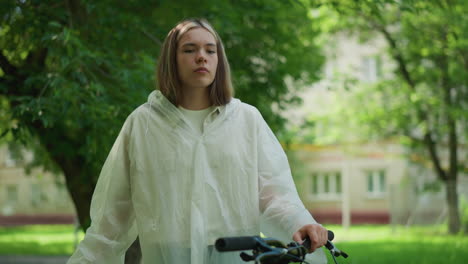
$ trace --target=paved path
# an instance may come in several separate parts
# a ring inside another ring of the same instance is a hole
[[[0,256],[0,264],[65,264],[69,257],[67,256]]]

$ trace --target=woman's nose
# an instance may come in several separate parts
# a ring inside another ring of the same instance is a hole
[[[196,62],[199,63],[206,62],[206,58],[204,53],[203,55],[203,52],[199,52],[197,58],[196,57]]]

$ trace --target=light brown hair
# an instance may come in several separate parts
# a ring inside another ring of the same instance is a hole
[[[182,86],[178,76],[177,63],[177,48],[178,42],[183,34],[194,28],[203,28],[210,32],[214,37],[216,41],[218,60],[217,68],[214,80],[209,89],[209,95],[212,105],[217,106],[228,104],[233,95],[233,89],[231,79],[230,68],[221,39],[217,33],[206,19],[187,19],[178,23],[168,34],[163,44],[157,68],[157,84],[158,88],[165,97],[175,105],[178,106],[180,103],[182,91]]]

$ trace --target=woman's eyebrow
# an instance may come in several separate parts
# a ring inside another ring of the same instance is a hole
[[[190,43],[185,43],[181,46],[183,47],[190,46],[190,47],[194,47],[198,46],[197,44],[189,42]],[[216,46],[216,44],[214,43],[208,43],[203,46],[217,47]]]

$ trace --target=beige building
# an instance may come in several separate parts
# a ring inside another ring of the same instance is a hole
[[[347,225],[359,223],[384,223],[407,224],[441,223],[446,217],[446,211],[445,198],[442,184],[441,191],[435,192],[424,191],[425,183],[434,181],[436,177],[430,169],[409,161],[401,147],[391,142],[339,145],[322,147],[307,145],[296,145],[291,146],[293,158],[293,170],[296,174],[296,183],[303,202],[318,221],[325,223],[341,223]],[[460,194],[466,194],[468,183],[463,177],[460,181],[459,188]],[[298,162],[303,164],[297,172]]]
[[[73,221],[74,207],[64,184],[64,179],[62,175],[54,175],[37,168],[27,171],[24,169],[24,163],[18,162],[12,157],[6,145],[0,146],[0,225],[12,225],[30,223],[46,223],[44,222],[68,223]],[[25,163],[32,159],[32,153],[24,152]]]

